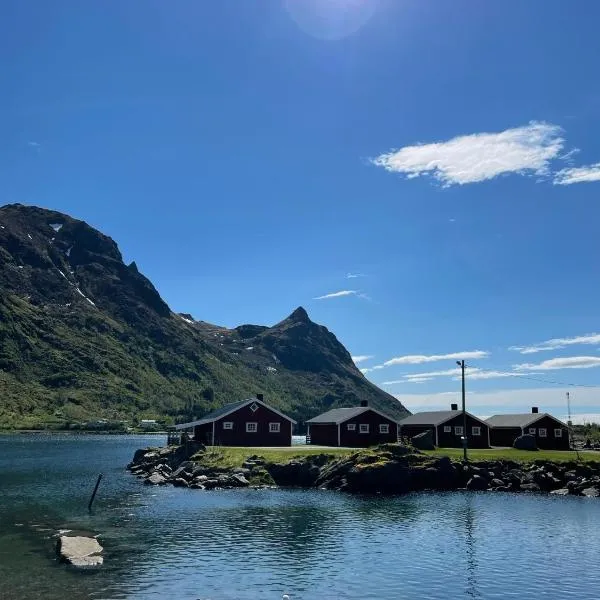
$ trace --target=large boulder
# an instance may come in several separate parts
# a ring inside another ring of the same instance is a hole
[[[290,486],[309,487],[314,486],[320,474],[320,468],[309,460],[304,460],[292,460],[286,463],[274,463],[266,465],[266,469],[277,485],[284,486]]]
[[[56,549],[61,561],[77,567],[83,567],[98,566],[103,564],[103,557],[99,555],[103,550],[102,546],[98,543],[97,539],[91,537],[75,536],[71,537],[67,536],[58,537]]]
[[[514,449],[533,451],[538,450],[535,436],[527,434],[515,438],[513,445]]]
[[[581,492],[583,496],[592,497],[600,497],[600,490],[594,487],[590,487],[582,490],[582,492]]]
[[[433,431],[429,430],[415,436],[411,438],[411,443],[413,447],[422,450],[434,450],[435,446],[433,436]]]
[[[525,483],[521,484],[521,491],[530,492],[540,492],[541,490],[540,486],[536,483]]]
[[[469,490],[483,491],[488,489],[488,480],[480,475],[475,474],[471,477],[467,483],[466,488]]]
[[[162,475],[160,473],[154,472],[145,481],[146,484],[159,485],[166,483],[166,478]]]

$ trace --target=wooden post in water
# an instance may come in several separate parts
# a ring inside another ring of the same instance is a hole
[[[100,483],[102,479],[103,475],[101,472],[98,476],[93,492],[88,505],[88,511],[90,511],[91,513],[92,505],[99,487]]]

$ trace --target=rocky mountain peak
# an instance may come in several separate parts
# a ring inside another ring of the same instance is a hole
[[[86,223],[59,212],[38,207],[12,204],[0,207],[0,257],[7,267],[0,272],[0,287],[18,296],[28,298],[37,305],[68,305],[72,303],[105,311],[109,315],[124,317],[129,323],[140,322],[145,323],[152,318],[170,316],[170,310],[151,283],[137,269],[135,262],[128,268],[124,263],[117,244],[110,238]]]
[[[291,321],[299,322],[310,323],[311,321],[306,310],[301,306],[297,307],[289,316],[286,320]]]

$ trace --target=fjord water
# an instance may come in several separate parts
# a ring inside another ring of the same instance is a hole
[[[123,469],[137,448],[164,443],[164,438],[116,436],[14,435],[0,437],[0,599],[78,598],[280,599],[285,592],[293,599],[324,599],[521,598],[599,598],[600,501],[592,499],[486,493],[419,494],[396,498],[365,498],[321,491],[279,490],[203,492],[170,487],[145,486]],[[59,529],[82,530],[97,534],[105,550],[105,565],[99,569],[80,573],[57,563],[53,550],[54,536]],[[87,503],[98,472],[105,474],[92,515],[87,514]]]

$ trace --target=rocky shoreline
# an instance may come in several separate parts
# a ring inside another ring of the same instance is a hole
[[[353,493],[376,494],[403,494],[416,491],[463,490],[506,492],[532,492],[593,497],[600,497],[600,462],[554,462],[540,459],[527,464],[503,459],[463,464],[445,457],[433,458],[413,448],[388,443],[374,449],[359,450],[343,457],[325,453],[295,458],[282,463],[270,462],[257,455],[248,456],[241,466],[231,467],[214,461],[214,455],[202,447],[188,448],[184,447],[150,448],[136,451],[134,458],[127,468],[148,485],[171,485],[201,490],[226,489],[250,487],[294,487],[336,490]]]

